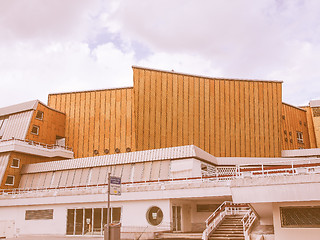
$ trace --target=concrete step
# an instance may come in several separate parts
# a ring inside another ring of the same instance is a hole
[[[240,237],[228,237],[222,236],[224,237],[209,237],[209,240],[243,240],[245,239],[244,236]]]
[[[175,239],[190,239],[195,240],[202,239],[202,233],[183,233],[170,232],[166,233],[158,233],[157,235],[157,239],[164,239],[168,240]]]

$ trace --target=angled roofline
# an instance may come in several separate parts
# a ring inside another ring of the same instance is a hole
[[[54,93],[50,93],[49,92],[48,97],[51,95],[59,95],[66,94],[79,93],[96,92],[102,91],[115,90],[129,89],[133,89],[133,86],[125,86],[123,87],[110,88],[104,89],[100,89],[86,90],[78,91],[64,92]]]
[[[66,114],[58,110],[52,108],[45,104],[39,100],[33,100],[31,101],[25,102],[9,106],[1,108],[0,109],[0,117],[2,116],[6,116],[14,114],[28,111],[32,110],[36,110],[38,106],[38,104],[42,104],[43,105],[49,109],[60,113],[65,115]]]
[[[34,100],[26,102],[25,102],[9,106],[1,108],[0,109],[0,116],[5,116],[14,114],[18,113],[32,110],[36,110],[37,106],[38,106],[39,100]]]
[[[306,112],[306,110],[301,108],[302,107],[298,107],[284,102],[281,103],[288,106],[289,106],[302,111]]]
[[[211,77],[212,76],[197,75],[188,73],[178,72],[177,72],[173,70],[172,71],[156,69],[154,68],[150,68],[133,65],[132,68],[154,71],[166,73],[175,74],[180,75],[197,77],[210,79],[215,80],[223,80],[236,81],[240,81],[259,82],[268,82],[279,83],[283,83],[283,81],[279,80],[266,80],[248,79],[229,78]]]

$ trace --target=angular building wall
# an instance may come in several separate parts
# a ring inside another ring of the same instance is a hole
[[[53,108],[66,113],[66,145],[72,147],[76,158],[107,154],[108,153],[112,154],[118,152],[135,151],[134,121],[133,114],[133,88],[123,88],[121,89],[100,90],[94,91],[76,92],[56,94],[50,94],[48,98],[48,105]]]
[[[301,107],[302,108],[306,110],[307,114],[308,124],[310,135],[310,139],[312,140],[312,144],[311,147],[314,148],[319,148],[320,146],[320,100],[312,100],[311,102],[310,100],[309,106]]]
[[[280,136],[281,96],[281,82],[275,81],[259,81],[209,78],[142,68],[134,67],[134,94],[137,150],[160,148],[193,144],[215,156],[224,157],[234,156],[241,157],[273,157],[280,156],[281,148]]]
[[[224,157],[278,157],[281,153],[280,119],[281,115],[282,82],[274,81],[223,79],[209,78],[143,68],[133,67],[134,88],[129,88],[54,94],[49,94],[48,105],[53,108],[66,113],[66,144],[74,149],[75,158],[121,152],[152,149],[188,145],[195,145],[215,156]]]
[[[282,131],[282,150],[289,150],[302,148],[305,149],[310,148],[315,145],[314,139],[310,139],[310,137],[308,125],[307,114],[306,110],[284,103],[283,102],[282,109],[281,125]]]

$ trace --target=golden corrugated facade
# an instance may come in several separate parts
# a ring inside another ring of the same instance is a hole
[[[280,121],[282,102],[281,88],[282,82],[278,81],[264,81],[211,78],[156,70],[137,67],[133,67],[133,73],[134,87],[129,88],[54,94],[49,94],[48,105],[53,108],[66,113],[66,144],[74,149],[75,157],[81,157],[99,155],[111,153],[151,149],[193,144],[216,156],[261,157],[275,157],[281,155]]]

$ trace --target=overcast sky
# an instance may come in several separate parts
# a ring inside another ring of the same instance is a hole
[[[152,0],[0,0],[0,78],[1,84],[0,107],[36,99],[47,103],[47,97],[50,93],[132,86],[132,65],[134,65],[214,77],[277,80],[283,80],[283,101],[295,105],[306,105],[311,99],[320,99],[320,0],[164,0],[158,1]]]

